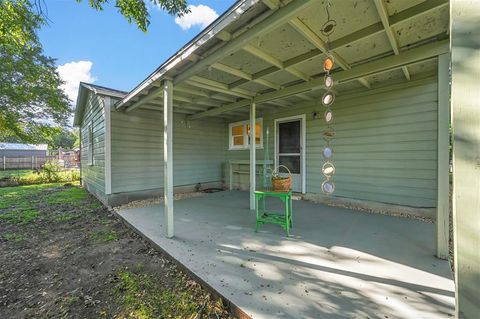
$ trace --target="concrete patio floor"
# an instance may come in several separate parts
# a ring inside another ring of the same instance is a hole
[[[158,205],[120,211],[119,215],[140,232],[158,245],[244,312],[254,318],[446,318],[454,316],[454,284],[448,262],[435,258],[435,224],[416,220],[373,214],[326,206],[303,201],[293,201],[294,223],[289,239],[278,225],[264,225],[258,233],[254,233],[255,217],[249,209],[248,192],[233,191],[212,194],[175,201],[175,239],[166,239],[163,234],[163,205]],[[267,202],[268,205],[280,207],[278,202]]]

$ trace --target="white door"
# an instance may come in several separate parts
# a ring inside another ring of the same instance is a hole
[[[284,165],[292,172],[292,190],[296,192],[304,192],[304,182],[303,178],[304,172],[304,131],[304,116],[296,117],[282,119],[278,119],[275,121],[276,129],[275,166]]]

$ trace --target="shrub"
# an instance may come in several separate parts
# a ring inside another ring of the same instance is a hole
[[[60,182],[61,178],[60,174],[62,169],[57,160],[49,160],[44,164],[40,173],[42,181],[47,183]]]
[[[41,170],[32,172],[21,176],[12,177],[12,180],[17,183],[22,185],[37,184],[45,183],[66,182],[74,182],[80,180],[80,174],[79,170],[66,170],[62,168],[56,160],[50,160],[52,161],[47,161]]]

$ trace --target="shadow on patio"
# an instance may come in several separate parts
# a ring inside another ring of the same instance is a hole
[[[294,222],[291,237],[287,238],[280,227],[273,225],[264,225],[258,233],[254,233],[255,217],[248,207],[248,192],[223,192],[181,200],[175,202],[175,239],[168,239],[163,236],[163,206],[159,205],[125,210],[118,213],[130,224],[165,250],[171,255],[249,315],[258,318],[444,318],[454,316],[454,284],[448,262],[435,258],[435,228],[433,224],[416,220],[359,212],[300,201],[293,202]],[[272,206],[280,204],[275,202],[268,202]]]

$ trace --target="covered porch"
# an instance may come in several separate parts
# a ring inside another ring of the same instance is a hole
[[[294,0],[244,0],[237,3],[115,105],[116,111],[126,117],[142,113],[146,117],[163,116],[163,123],[156,118],[152,126],[163,135],[148,136],[162,142],[164,205],[121,212],[123,218],[248,314],[257,317],[395,317],[436,318],[454,315],[454,287],[448,262],[436,258],[449,259],[449,180],[450,114],[452,110],[454,183],[453,208],[458,317],[473,317],[478,311],[479,271],[478,206],[479,165],[478,140],[478,69],[471,67],[478,64],[477,26],[479,5],[473,0],[337,1],[326,11],[327,1]],[[228,148],[227,127],[239,120],[250,126],[250,136],[255,136],[258,116],[272,128],[281,117],[305,116],[302,172],[307,179],[301,191],[321,198],[323,134],[327,126],[323,119],[325,108],[321,103],[325,90],[325,71],[322,67],[326,57],[334,57],[334,91],[337,97],[333,108],[336,136],[334,141],[337,189],[332,198],[347,198],[433,210],[435,223],[355,212],[303,202],[294,202],[294,225],[291,238],[285,238],[281,230],[268,225],[259,233],[253,233],[254,192],[257,188],[255,167],[267,149],[278,157],[274,138],[261,151],[247,145],[248,135],[244,134],[245,153],[233,152]],[[227,182],[219,175],[221,163],[232,159],[249,160],[249,193],[231,192],[173,202],[173,188],[203,182]],[[322,32],[324,23],[332,17],[336,20],[335,32],[328,38]],[[189,171],[214,172],[200,180]],[[146,172],[142,181],[151,178]]]
[[[306,201],[293,200],[294,224],[290,237],[285,237],[283,229],[274,225],[265,225],[255,234],[255,214],[249,208],[249,192],[225,191],[217,193],[175,201],[175,239],[165,238],[164,205],[158,205],[122,210],[118,214],[140,233],[174,258],[205,283],[234,304],[241,314],[258,318],[447,318],[455,315],[455,289],[449,262],[435,257],[435,225],[430,222],[363,212],[311,203]],[[280,204],[274,201],[266,203],[274,208]]]

